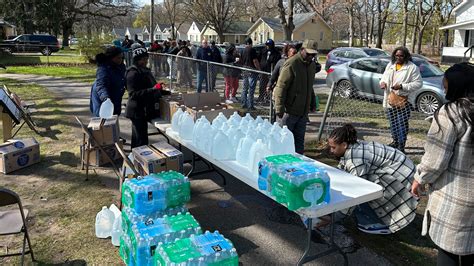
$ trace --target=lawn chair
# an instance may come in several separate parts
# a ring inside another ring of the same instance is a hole
[[[8,248],[7,250],[7,254],[0,255],[0,257],[21,256],[21,265],[25,264],[24,263],[24,258],[25,254],[31,254],[32,261],[35,261],[26,223],[26,218],[28,214],[28,210],[23,209],[19,196],[14,192],[8,189],[4,188],[0,188],[0,207],[16,204],[18,204],[19,209],[0,211],[0,236],[19,234],[24,233],[22,253],[16,253],[8,254]],[[26,240],[28,243],[28,250],[25,252]]]

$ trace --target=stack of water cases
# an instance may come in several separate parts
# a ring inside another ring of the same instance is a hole
[[[236,250],[231,242],[225,238],[217,231],[213,233],[207,231],[203,234],[199,235],[193,235],[188,238],[178,239],[173,242],[165,244],[160,244],[155,252],[154,259],[154,265],[205,265],[234,266],[238,265],[238,256]]]
[[[259,162],[259,176],[258,183],[259,189],[264,191],[278,202],[286,205],[289,210],[296,210],[300,208],[311,207],[329,203],[330,199],[330,181],[326,169],[318,166],[312,159],[299,155],[292,155],[288,154],[284,155],[269,156]]]
[[[121,220],[122,230],[119,253],[125,264],[132,265],[238,265],[238,256],[231,242],[217,232],[212,234],[208,232],[203,234],[200,226],[196,220],[187,210],[185,205],[190,199],[190,185],[189,180],[178,172],[168,171],[128,180],[124,183],[122,193],[122,202],[124,207]]]
[[[154,252],[159,242],[169,242],[173,241],[177,238],[185,238],[195,234],[201,233],[201,229],[197,221],[188,213],[184,204],[190,200],[190,186],[189,179],[177,172],[170,171],[127,180],[125,180],[122,191],[122,201],[124,208],[122,212],[122,233],[120,241],[120,254],[122,258],[127,265],[152,265]]]

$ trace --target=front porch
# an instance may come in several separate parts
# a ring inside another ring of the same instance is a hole
[[[443,47],[441,62],[445,64],[456,63],[468,61],[473,61],[474,51],[474,20],[469,20],[439,28],[440,30],[444,30],[448,32],[450,30],[454,30],[454,39],[452,47]]]

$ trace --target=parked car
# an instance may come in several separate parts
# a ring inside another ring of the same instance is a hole
[[[433,60],[427,57],[420,54],[412,54],[412,57],[416,57],[427,61],[432,64],[438,67],[439,69],[440,65],[439,61]]]
[[[383,100],[383,91],[378,84],[387,65],[390,61],[390,57],[365,57],[348,62],[343,64],[331,66],[327,71],[326,84],[331,87],[334,82],[336,85],[336,94],[344,98],[359,97],[366,99],[379,101]],[[419,68],[423,81],[423,85],[421,89],[414,91],[409,95],[408,100],[412,107],[416,110],[429,115],[433,114],[440,105],[445,102],[445,95],[442,83],[444,72],[427,61],[414,56],[413,61]]]
[[[0,43],[0,48],[9,53],[34,52],[40,52],[44,55],[49,55],[60,50],[60,44],[55,36],[49,35],[42,35],[22,34],[11,40],[6,40]]]
[[[74,38],[70,38],[69,43],[69,45],[78,45],[79,41],[78,38],[72,37]]]
[[[345,47],[339,47],[341,48],[336,48],[332,50],[327,54],[327,58],[325,68],[326,72],[332,66],[352,61],[352,60],[365,57],[387,56],[391,55],[385,51],[381,49],[375,48],[367,48]]]

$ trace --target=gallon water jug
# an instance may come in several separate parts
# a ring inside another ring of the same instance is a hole
[[[258,164],[260,160],[266,157],[271,155],[271,153],[261,139],[258,139],[252,146],[250,150],[249,159],[249,163],[248,168],[251,172],[253,176],[253,177],[258,178]]]
[[[111,118],[113,115],[114,110],[114,106],[113,104],[109,98],[107,98],[107,100],[102,103],[99,110],[99,116],[102,118],[106,118],[104,119]]]
[[[281,141],[281,151],[280,149],[281,154],[294,154],[295,152],[295,150],[294,137],[292,133],[287,127],[288,126],[283,126],[280,143]]]
[[[263,122],[262,124],[258,124],[258,125],[255,131],[255,137],[254,137],[256,140],[261,139],[263,143],[264,141],[265,143],[266,138],[266,134],[268,134],[268,132],[265,132],[265,130],[263,126]]]
[[[174,114],[172,118],[171,125],[172,123],[172,130],[177,133],[179,133],[179,125],[181,117],[183,114],[184,113],[182,109],[180,107]]]
[[[240,140],[244,138],[245,136],[245,135],[242,130],[241,131],[238,127],[232,134],[233,135],[229,135],[229,136],[232,146],[234,156],[236,156],[237,150]]]
[[[187,140],[192,140],[193,136],[194,121],[190,114],[186,112],[182,115],[180,128],[179,131],[179,135],[182,139]]]
[[[101,211],[96,215],[95,229],[96,237],[101,238],[106,238],[110,236],[115,218],[113,212],[109,210],[106,206],[103,206]]]
[[[217,117],[213,119],[212,124],[213,127],[217,129],[220,129],[223,123],[227,123],[227,119],[223,113],[221,112],[220,111]]]
[[[194,124],[193,133],[192,141],[193,145],[197,146],[197,142],[198,138],[197,137],[200,131],[200,129],[202,126],[202,124],[204,116],[200,116],[202,117],[198,118]]]
[[[261,116],[257,116],[257,119],[256,117],[255,121],[257,125],[263,123],[264,121]]]
[[[270,134],[275,133],[277,133],[279,136],[281,133],[282,128],[280,126],[278,122],[274,122],[274,123],[271,128],[270,130]]]
[[[266,131],[269,132],[271,129],[272,125],[269,121],[268,119],[264,119],[263,125],[263,129],[264,127]]]
[[[195,124],[195,128],[193,131],[193,144],[197,147],[199,148],[199,145],[202,144],[201,137],[205,131],[204,130],[205,127],[209,128],[211,127],[210,123],[205,116],[202,116],[200,122],[199,126],[196,130],[196,126]]]
[[[228,121],[226,122],[231,125],[236,125],[237,127],[240,123],[242,119],[240,115],[236,112],[234,112],[230,117]]]
[[[242,132],[247,132],[249,121],[245,119],[241,119],[241,121],[239,125],[240,130],[242,130]]]
[[[232,153],[232,147],[229,139],[227,135],[221,130],[219,130],[213,140],[211,150],[211,154],[215,159],[220,160],[230,160],[236,157]]]
[[[281,149],[282,148],[281,137],[280,133],[276,131],[272,131],[268,137],[268,142],[267,144],[268,148],[273,155],[275,155],[282,154]]]
[[[115,217],[115,220],[113,224],[111,235],[111,240],[113,245],[116,246],[120,246],[120,238],[122,234],[122,220],[120,215],[119,217]]]
[[[248,121],[246,122],[254,121],[253,117],[249,114],[251,113],[246,113],[246,115],[241,119]]]
[[[207,154],[211,154],[211,151],[213,143],[214,138],[216,135],[218,130],[211,126],[203,128],[202,133],[200,137],[200,139],[202,142],[202,146],[201,150],[205,152]]]
[[[252,138],[251,129],[249,129],[245,137],[239,141],[239,144],[236,153],[236,159],[239,164],[243,166],[248,168],[248,165],[249,153],[252,146],[255,141],[256,140]]]

